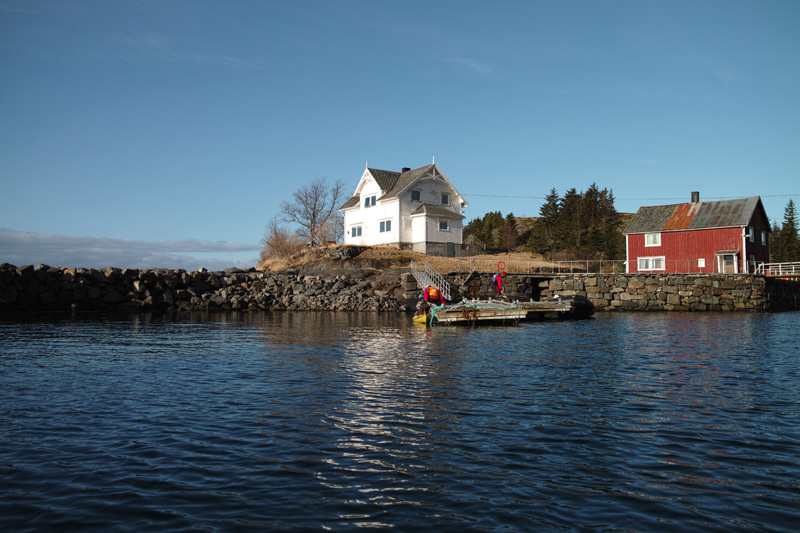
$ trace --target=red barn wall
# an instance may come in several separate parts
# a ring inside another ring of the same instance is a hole
[[[716,252],[735,250],[739,251],[739,272],[744,271],[740,263],[744,260],[749,260],[749,249],[745,255],[741,253],[743,246],[742,227],[730,228],[661,232],[661,246],[644,246],[645,238],[644,234],[628,235],[628,258],[630,272],[638,272],[638,266],[637,257],[665,257],[665,272],[688,273],[711,273],[718,272]],[[697,261],[700,258],[705,258],[705,267],[699,269]],[[757,231],[756,244],[760,245],[760,232]],[[765,261],[757,256],[756,261]]]

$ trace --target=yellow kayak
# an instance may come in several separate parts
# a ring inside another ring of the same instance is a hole
[[[428,324],[430,317],[429,315],[425,314],[422,314],[418,315],[414,315],[412,318],[412,322],[416,324],[424,325]]]

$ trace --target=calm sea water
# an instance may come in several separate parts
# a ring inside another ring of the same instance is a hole
[[[798,531],[800,517],[800,314],[601,314],[588,321],[521,324],[517,327],[421,329],[399,315],[315,313],[142,315],[124,317],[0,319],[0,528],[4,531],[236,531],[392,529],[396,530],[493,531],[601,530],[616,531]]]

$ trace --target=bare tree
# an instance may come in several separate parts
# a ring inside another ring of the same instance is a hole
[[[273,216],[268,222],[265,229],[265,234],[262,240],[264,247],[260,254],[260,260],[263,261],[270,257],[285,257],[301,250],[304,246],[297,232],[292,232],[284,226],[281,226],[277,216]]]
[[[303,186],[293,193],[294,203],[284,202],[281,207],[281,212],[287,221],[298,224],[301,228],[299,233],[301,237],[305,238],[310,246],[319,246],[323,238],[329,234],[332,227],[336,227],[335,220],[338,215],[337,208],[340,202],[344,188],[344,181],[338,180],[329,187],[326,178],[315,178],[307,185]]]

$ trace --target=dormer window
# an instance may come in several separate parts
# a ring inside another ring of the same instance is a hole
[[[441,195],[441,204],[444,205],[449,205],[449,194],[443,192]]]
[[[364,206],[366,208],[377,205],[376,204],[376,197],[374,194],[373,196],[365,197]]]

